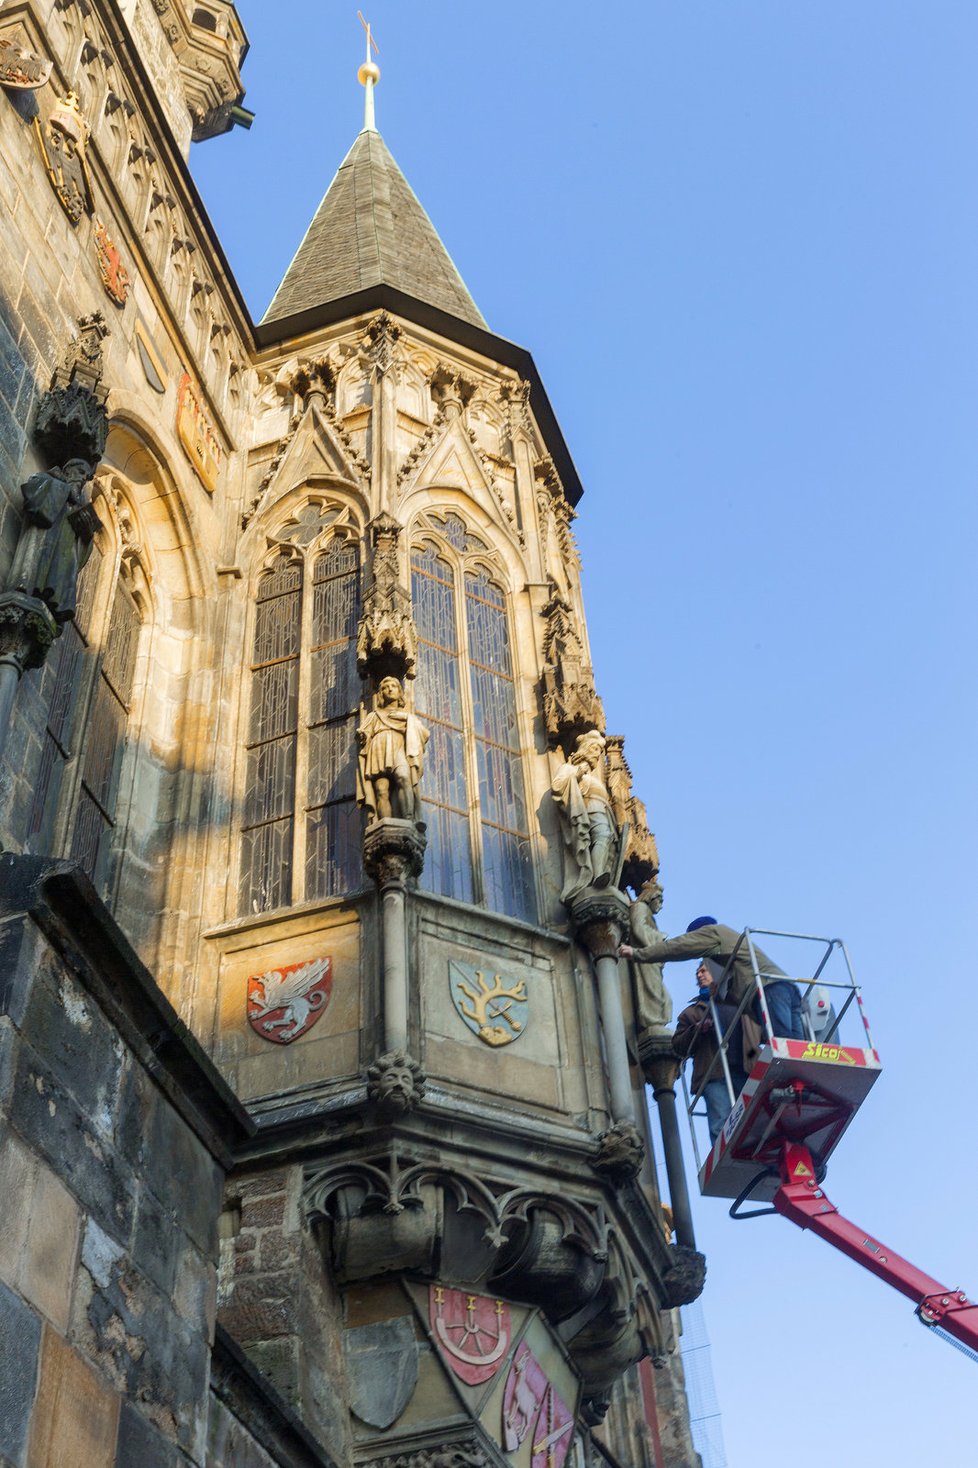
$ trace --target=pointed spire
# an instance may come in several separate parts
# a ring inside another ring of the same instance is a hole
[[[379,49],[373,39],[370,23],[364,18],[362,12],[358,10],[358,15],[366,34],[366,59],[358,70],[358,79],[365,89],[364,108],[364,124],[363,131],[376,131],[374,99],[374,89],[381,76],[379,67],[373,59],[373,54],[379,55]]]
[[[366,34],[366,58],[357,75],[365,90],[364,126],[333,180],[262,321],[278,321],[378,285],[387,285],[482,329],[487,326],[438,235],[375,127],[374,88],[381,74],[373,55],[379,54],[368,21],[358,12]]]

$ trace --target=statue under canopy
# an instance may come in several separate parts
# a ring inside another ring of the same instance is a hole
[[[565,903],[589,886],[603,888],[616,881],[620,854],[620,835],[615,820],[606,780],[605,740],[598,730],[590,730],[578,736],[575,749],[568,761],[559,767],[552,782],[552,793],[560,812],[565,846],[564,887],[561,896]]]
[[[406,707],[403,687],[397,678],[388,675],[382,679],[377,690],[374,709],[363,717],[358,729],[359,750],[357,800],[367,810],[370,821],[394,818],[416,822],[420,820],[420,783],[423,770],[424,751],[430,732]]]

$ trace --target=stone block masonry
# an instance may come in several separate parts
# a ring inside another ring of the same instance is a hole
[[[82,875],[65,863],[7,855],[0,857],[0,1466],[8,1468],[85,1464],[85,1468],[221,1468],[232,1463],[255,1468],[309,1468],[333,1463],[223,1331],[215,1344],[218,1227],[225,1174],[234,1148],[250,1136],[251,1121],[182,1025]]]

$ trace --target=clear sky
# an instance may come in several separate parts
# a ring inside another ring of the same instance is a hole
[[[844,936],[861,982],[885,1071],[830,1166],[826,1191],[847,1215],[947,1284],[978,1290],[974,1219],[975,982],[971,964],[978,854],[976,606],[978,302],[978,174],[975,143],[978,7],[970,0],[622,0],[615,8],[569,0],[372,0],[369,12],[381,50],[377,125],[446,243],[492,330],[532,350],[586,488],[578,523],[597,683],[659,837],[669,932],[708,911],[731,923]],[[978,1464],[974,1405],[978,1369],[915,1322],[911,1304],[781,1218],[734,1225],[722,1203],[696,1199],[698,1240],[710,1263],[704,1305],[730,1468]],[[255,127],[194,149],[195,173],[254,315],[263,312],[362,116],[356,2],[238,0],[254,48],[245,70]],[[678,1008],[692,994],[692,965],[666,970]]]

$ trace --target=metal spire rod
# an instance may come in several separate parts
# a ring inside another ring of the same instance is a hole
[[[373,38],[370,24],[358,9],[358,15],[366,34],[366,59],[358,70],[358,79],[365,88],[364,131],[375,131],[374,88],[381,75],[379,67],[373,59],[372,53],[379,55],[379,50]]]

